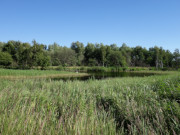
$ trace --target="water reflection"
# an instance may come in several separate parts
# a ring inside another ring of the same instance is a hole
[[[49,79],[57,81],[61,80],[66,81],[70,81],[68,80],[72,81],[77,80],[85,81],[91,79],[95,79],[99,80],[109,78],[125,77],[141,77],[154,75],[154,73],[145,73],[129,72],[89,72],[87,73],[91,75],[87,76],[81,77],[76,77],[62,78],[58,77],[54,78],[49,78]]]

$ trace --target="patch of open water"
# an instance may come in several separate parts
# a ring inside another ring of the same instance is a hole
[[[49,79],[57,81],[60,80],[69,81],[67,80],[75,81],[73,80],[78,80],[85,81],[91,79],[95,79],[99,80],[108,78],[112,78],[125,77],[143,77],[148,76],[155,75],[155,73],[147,73],[131,72],[88,72],[89,76],[77,77],[71,77],[67,78],[69,77],[64,78],[60,77],[50,78]]]

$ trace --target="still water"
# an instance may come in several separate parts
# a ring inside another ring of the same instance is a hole
[[[85,81],[91,79],[95,79],[99,80],[108,78],[112,78],[125,77],[143,77],[147,76],[156,75],[152,73],[145,73],[129,72],[88,72],[89,76],[79,77],[62,78],[51,78],[51,80],[58,80],[56,81],[61,80],[67,81],[69,80],[73,81],[74,80],[78,80]]]

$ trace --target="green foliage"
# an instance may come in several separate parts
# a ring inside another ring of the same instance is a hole
[[[11,65],[13,61],[13,60],[10,54],[6,52],[0,52],[0,65],[7,66]]]
[[[64,47],[59,46],[58,44],[54,43],[53,45],[49,45],[49,50],[48,52],[51,57],[51,62],[53,66],[57,66],[61,65],[63,66],[67,65],[68,66],[72,66],[76,65],[76,55],[75,51],[70,48]]]
[[[180,66],[180,54],[179,49],[175,49],[174,54],[173,52],[174,57],[173,61],[173,65],[178,71],[178,69]]]
[[[96,64],[95,55],[94,57],[95,49],[96,49],[94,44],[90,43],[89,42],[85,48],[85,52],[84,55],[86,64],[89,66],[95,66]]]
[[[88,66],[96,66],[97,64],[97,63],[96,59],[94,59],[90,58],[88,61]]]
[[[44,54],[45,55],[41,55],[38,62],[38,65],[41,66],[41,69],[46,69],[49,65],[50,67],[50,57],[49,57]]]
[[[162,97],[163,99],[165,98],[170,100],[174,100],[180,103],[180,88],[179,90],[180,82],[180,78],[179,80],[173,79],[171,80],[165,80],[157,82],[158,88],[156,89],[161,99]]]
[[[27,79],[15,81],[1,80],[0,83],[0,134],[58,134],[85,134],[89,135],[94,134],[133,134],[137,135],[142,134],[179,134],[180,130],[180,106],[175,99],[170,100],[167,96],[161,98],[161,93],[159,90],[169,91],[170,89],[175,90],[179,90],[180,77],[178,72],[170,75],[153,76],[149,77],[120,78],[101,80],[89,80],[85,82],[75,81],[67,81],[39,80]],[[38,72],[48,73],[48,71],[40,71]],[[60,71],[51,71],[55,73]]]
[[[5,44],[6,43],[0,42],[0,52],[1,52]]]
[[[124,43],[123,43],[121,47],[119,49],[124,57],[125,57],[127,65],[130,66],[131,66],[131,55],[133,50]]]
[[[18,68],[22,69],[31,68],[34,66],[41,66],[42,69],[46,69],[45,68],[50,65],[50,58],[47,54],[44,49],[45,47],[45,45],[39,44],[34,40],[33,42],[33,46],[32,46],[28,43],[22,43],[18,41],[8,41],[3,47],[2,51],[4,52],[8,52],[11,56],[13,59],[13,61],[14,65],[18,65]]]
[[[77,42],[73,42],[71,46],[71,49],[75,51],[77,55],[77,65],[81,66],[79,65],[81,65],[84,58],[84,46],[82,42],[81,44],[78,40]]]
[[[111,52],[108,57],[107,59],[108,59],[110,65],[113,66],[125,66],[126,64],[125,58],[122,54],[121,52],[117,51],[111,51]]]
[[[178,70],[180,65],[179,58],[180,58],[179,49],[176,49],[173,54],[169,50],[165,50],[161,47],[154,46],[154,47],[147,49],[140,46],[132,47],[134,48],[128,47],[124,42],[120,48],[117,44],[105,45],[102,43],[98,43],[94,44],[89,42],[84,48],[84,44],[78,41],[72,43],[70,48],[61,46],[56,43],[52,44],[47,47],[47,45],[37,43],[35,40],[31,44],[27,43],[23,43],[19,41],[10,40],[6,43],[0,42],[0,51],[4,52],[8,52],[11,56],[13,60],[12,68],[28,69],[29,68],[36,68],[40,65],[42,69],[47,69],[48,65],[57,66],[61,65],[64,66],[97,66],[108,67],[112,66],[117,68],[118,66],[124,67],[128,66],[129,67],[156,67],[156,70],[168,70],[173,68]]]
[[[69,72],[65,71],[64,67],[60,67],[55,70],[23,70],[25,69],[21,70],[17,69],[16,70],[12,69],[0,69],[0,80],[4,79],[7,80],[15,80],[32,79],[37,79],[37,80],[45,78],[44,79],[58,78],[62,78],[67,79],[73,77],[81,77],[88,76],[88,74],[86,73],[78,73],[78,74],[74,72]]]
[[[66,69],[61,65],[59,65],[57,69],[57,70],[64,71]]]

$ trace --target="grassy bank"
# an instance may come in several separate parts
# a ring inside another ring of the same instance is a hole
[[[38,78],[46,78],[63,77],[75,77],[86,76],[89,74],[83,73],[78,73],[78,74],[74,72],[63,71],[51,70],[21,70],[5,69],[0,69],[0,79],[17,79]]]
[[[99,134],[158,134],[178,134],[180,131],[180,104],[179,106],[180,98],[180,77],[179,73],[169,75],[153,76],[147,77],[121,78],[102,80],[91,80],[84,82],[76,81],[70,82],[43,80],[19,80],[15,81],[1,80],[0,83],[0,134],[69,134],[80,134],[84,135]]]
[[[169,68],[159,68],[158,70],[154,67],[110,67],[94,66],[95,67],[82,66],[66,67],[58,66],[60,67],[56,66],[50,66],[49,69],[53,70],[68,71],[77,71],[92,72],[115,72],[130,71],[174,71],[177,69]]]
[[[68,71],[77,71],[92,72],[90,71],[95,72],[111,72],[126,71],[144,71],[151,70],[151,68],[143,67],[108,67],[96,66],[92,67],[84,66],[76,66],[78,67],[74,66],[76,67],[48,67],[51,69],[61,70]]]

